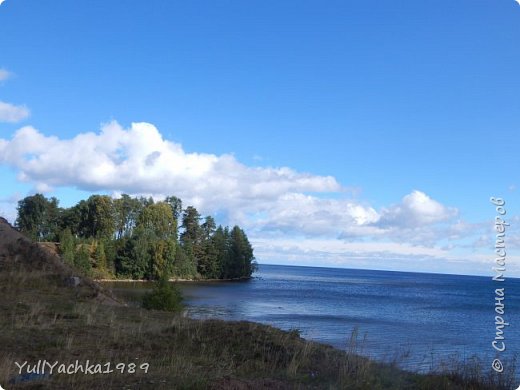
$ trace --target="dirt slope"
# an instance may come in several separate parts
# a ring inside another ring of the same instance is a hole
[[[57,283],[65,285],[70,284],[73,289],[73,277],[77,281],[83,290],[90,290],[91,297],[105,304],[116,305],[124,305],[108,291],[90,279],[79,275],[73,271],[73,269],[63,262],[60,256],[50,248],[43,244],[33,242],[15,229],[4,218],[0,217],[0,272],[11,270],[43,271],[55,275]]]

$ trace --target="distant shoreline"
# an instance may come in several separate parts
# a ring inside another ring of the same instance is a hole
[[[185,283],[196,282],[233,282],[249,280],[254,277],[239,277],[241,278],[221,279],[194,279],[172,278],[169,279],[170,282],[181,282]],[[133,282],[142,283],[152,283],[156,280],[140,279],[92,279],[96,282],[103,282],[101,283],[110,282],[114,282],[129,283]]]

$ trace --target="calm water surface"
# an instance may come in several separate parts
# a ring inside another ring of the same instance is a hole
[[[398,360],[403,367],[416,370],[427,370],[452,357],[462,360],[476,354],[487,364],[493,360],[494,352],[491,343],[495,336],[495,287],[505,287],[505,318],[511,325],[504,330],[507,350],[499,356],[511,358],[520,350],[520,279],[508,279],[500,284],[484,277],[308,267],[262,265],[251,281],[237,282],[181,283],[190,316],[196,318],[216,318],[228,320],[248,320],[272,325],[284,329],[299,329],[303,337],[346,349],[353,330],[358,330],[358,352],[382,360]],[[142,284],[127,285],[120,283],[114,287],[115,292],[136,298],[143,293]]]

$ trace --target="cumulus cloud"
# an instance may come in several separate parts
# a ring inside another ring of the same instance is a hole
[[[0,68],[0,82],[4,81],[11,77],[11,73],[6,70],[2,68]]]
[[[246,166],[229,154],[220,155],[186,152],[180,144],[164,139],[158,129],[149,123],[135,123],[125,129],[115,121],[102,126],[100,132],[81,133],[70,139],[47,136],[30,126],[19,129],[10,140],[0,139],[0,164],[12,165],[19,173],[19,179],[33,184],[36,190],[46,192],[58,187],[73,187],[89,191],[111,191],[115,194],[149,195],[159,199],[169,195],[175,195],[198,208],[204,214],[219,214],[228,223],[242,225],[255,236],[272,239],[282,237],[317,238],[332,238],[341,244],[340,248],[351,253],[353,249],[348,242],[378,241],[387,243],[375,253],[407,251],[409,255],[418,254],[417,249],[410,252],[411,247],[423,246],[422,253],[429,256],[440,255],[434,247],[439,240],[462,235],[471,227],[454,220],[458,210],[443,205],[420,191],[414,191],[402,198],[401,202],[378,211],[365,202],[346,197],[347,188],[340,185],[334,177],[298,172],[290,168],[254,167]]]
[[[381,217],[377,224],[382,227],[394,226],[411,227],[422,226],[449,220],[457,215],[457,210],[454,208],[449,208],[434,200],[424,193],[416,190],[411,193],[403,197],[401,203],[382,210]]]
[[[173,194],[209,211],[215,211],[220,207],[241,209],[254,202],[262,203],[272,201],[287,193],[340,191],[341,187],[332,176],[320,176],[297,172],[289,168],[262,168],[245,166],[229,154],[220,155],[185,152],[181,145],[164,139],[153,125],[146,123],[133,123],[129,129],[122,128],[116,121],[103,126],[100,133],[84,133],[66,141],[52,136],[46,136],[31,126],[24,127],[17,131],[11,140],[0,140],[0,161],[18,169],[20,179],[49,187],[70,186],[92,191],[110,190],[135,194],[148,194],[159,196]]]
[[[313,236],[320,235],[335,236],[341,233],[345,227],[352,226],[360,227],[376,221],[379,217],[377,211],[368,205],[348,199],[325,199],[310,195],[299,193],[285,193],[273,202],[265,206],[265,213],[263,217],[256,220],[256,224],[264,229],[281,231],[288,233],[301,233]]]
[[[30,114],[29,109],[25,106],[15,105],[8,103],[0,101],[0,122],[6,122],[15,123],[27,118]]]
[[[7,219],[10,223],[14,223],[17,215],[16,208],[18,201],[23,197],[18,192],[5,197],[0,197],[0,217]]]
[[[451,240],[463,238],[474,233],[475,224],[469,224],[461,220],[457,220],[458,210],[452,207],[448,207],[433,199],[423,192],[415,190],[403,197],[400,203],[383,208],[370,220],[363,224],[353,225],[346,225],[338,237],[347,240],[358,240],[363,237],[378,240],[390,240],[396,242],[404,242],[432,247],[442,240]]]
[[[20,105],[16,105],[6,102],[0,101],[0,122],[6,122],[15,123],[27,118],[30,114],[29,110],[26,106]],[[0,83],[8,79],[12,76],[12,73],[4,69],[0,68]]]

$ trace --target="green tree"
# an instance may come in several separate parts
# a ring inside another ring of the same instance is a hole
[[[138,218],[137,224],[137,228],[145,234],[148,239],[148,247],[150,263],[149,266],[148,276],[153,279],[159,278],[162,274],[171,272],[173,268],[176,246],[177,224],[173,214],[172,208],[165,202],[158,202],[150,204],[143,209]]]
[[[143,209],[138,218],[137,226],[147,231],[158,239],[164,240],[176,237],[177,225],[171,208],[166,202],[157,202],[159,203],[151,204]]]
[[[76,237],[80,235],[80,225],[82,216],[81,211],[79,204],[73,207],[64,209],[62,210],[59,222],[60,230],[69,229],[72,235]]]
[[[62,257],[67,263],[71,265],[75,264],[75,240],[69,228],[65,228],[60,234],[59,238],[60,246],[60,253]]]
[[[220,267],[218,263],[218,252],[211,237],[215,234],[216,226],[215,220],[211,216],[205,217],[205,221],[201,226],[201,236],[200,249],[198,252],[197,270],[202,277],[207,278],[218,278],[220,273]]]
[[[18,216],[15,222],[16,227],[23,233],[34,239],[39,240],[41,235],[43,225],[45,216],[45,209],[46,201],[43,195],[37,193],[36,195],[25,198],[19,201],[17,209],[18,213]]]
[[[208,215],[205,219],[204,223],[201,225],[202,237],[203,240],[209,240],[215,232],[216,228],[216,224],[214,218]]]
[[[198,262],[202,255],[202,230],[199,221],[201,217],[196,208],[192,206],[188,206],[183,214],[182,231],[180,235],[180,244],[183,248],[185,253],[195,269],[198,270]]]
[[[217,278],[230,278],[228,271],[230,267],[229,246],[229,232],[228,227],[224,228],[220,225],[216,230],[211,239],[213,247],[216,253],[216,265],[218,272]]]
[[[153,244],[153,238],[145,229],[137,227],[134,231],[132,237],[125,241],[125,245],[119,252],[116,257],[116,270],[119,275],[136,279],[150,279],[151,275],[151,271],[150,266],[152,258],[151,255],[151,247]]]
[[[19,202],[16,224],[21,231],[36,240],[59,240],[61,253],[66,262],[73,264],[90,274],[93,264],[97,273],[129,277],[136,279],[157,279],[169,274],[185,277],[220,278],[233,278],[249,276],[255,271],[253,249],[244,231],[237,226],[230,231],[228,227],[216,226],[214,218],[208,215],[201,224],[201,215],[192,205],[182,211],[182,200],[172,195],[157,203],[151,198],[132,198],[125,194],[114,200],[104,195],[94,195],[70,208],[60,209],[56,198],[47,199],[41,193],[25,198]],[[179,236],[177,227],[182,212],[182,223]]]
[[[136,199],[141,203],[142,207],[143,208],[151,205],[154,204],[154,201],[152,197],[147,197],[149,198],[144,197],[140,197],[140,198]]]
[[[58,239],[59,230],[60,210],[58,206],[58,200],[54,197],[48,199],[40,193],[27,197],[19,201],[17,209],[18,215],[15,224],[20,231],[35,240],[39,241],[54,240]]]
[[[183,220],[182,225],[183,231],[180,236],[181,245],[190,242],[194,245],[198,244],[202,236],[202,233],[199,221],[201,217],[196,208],[192,206],[188,206],[183,214]]]
[[[186,248],[178,245],[175,254],[173,270],[173,274],[178,277],[187,278],[196,277],[197,269],[192,259],[193,255],[192,256],[191,244],[188,244]],[[186,249],[189,251],[186,254]]]
[[[104,240],[98,240],[95,244],[95,252],[94,257],[96,264],[96,268],[97,268],[102,271],[107,271],[107,259],[105,251],[105,247],[103,241]]]
[[[46,216],[44,238],[48,241],[57,241],[59,237],[59,233],[61,230],[60,225],[61,215],[63,210],[59,206],[59,202],[56,197],[52,197],[47,201],[46,208]]]
[[[182,200],[178,198],[175,196],[170,196],[165,199],[165,203],[169,204],[172,209],[173,214],[174,218],[178,221],[181,216],[182,212]]]
[[[107,239],[103,239],[103,243],[106,259],[107,271],[111,274],[115,275],[116,273],[115,264],[118,251],[124,247],[125,243],[125,239]]]
[[[81,218],[79,231],[81,235],[86,238],[92,237],[94,238],[111,237],[115,231],[115,224],[112,198],[105,195],[92,195],[85,201],[79,203]]]
[[[114,214],[114,221],[116,232],[116,238],[120,239],[126,236],[130,236],[137,223],[138,218],[143,208],[143,204],[138,199],[132,198],[128,194],[123,194],[121,198],[113,200]]]
[[[250,277],[255,267],[252,263],[254,259],[253,250],[244,231],[235,225],[230,234],[230,243],[229,247],[230,253],[230,264],[229,274],[231,278],[246,277]]]
[[[197,270],[200,275],[205,278],[214,279],[219,279],[221,272],[221,265],[219,261],[219,253],[217,247],[212,239],[208,239],[202,243],[202,251],[201,256],[198,262]]]
[[[74,261],[75,261],[74,265],[86,275],[90,275],[92,269],[90,257],[89,244],[80,244],[77,249],[74,257]]]
[[[154,279],[158,279],[165,275],[169,275],[173,270],[174,265],[176,248],[175,241],[172,239],[165,240],[156,240],[153,244],[151,248],[151,277]]]

